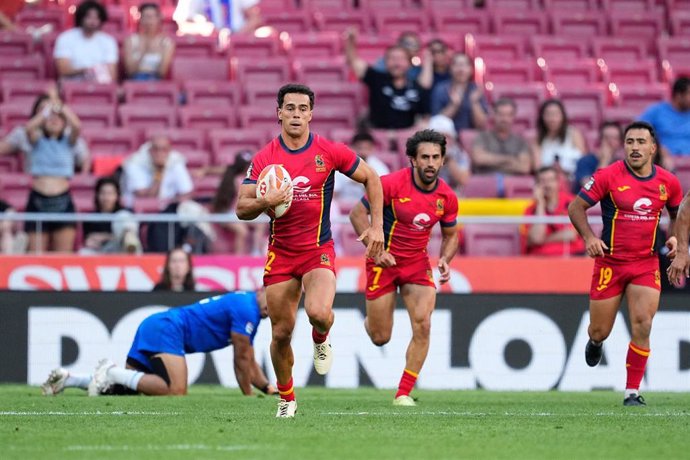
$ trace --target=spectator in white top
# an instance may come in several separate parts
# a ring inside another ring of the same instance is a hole
[[[173,39],[162,31],[162,15],[159,5],[155,3],[144,3],[139,6],[140,17],[137,32],[128,36],[125,40],[123,55],[126,77],[133,80],[143,81],[150,80],[159,80],[166,77],[172,62],[175,46]]]
[[[60,34],[57,39],[54,52],[58,76],[63,79],[95,81],[101,83],[108,83],[116,81],[117,77],[118,49],[116,39],[104,32],[100,31],[101,27],[107,20],[107,13],[105,8],[95,1],[87,0],[78,6],[75,13],[75,27]]]
[[[183,201],[191,196],[193,189],[193,183],[182,154],[172,150],[169,138],[162,135],[153,136],[150,141],[142,145],[138,151],[126,160],[123,166],[123,190],[124,206],[132,207],[137,197],[153,197],[161,200],[161,209],[172,203]]]

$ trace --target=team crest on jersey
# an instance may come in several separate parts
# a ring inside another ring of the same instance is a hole
[[[586,190],[589,191],[590,191],[592,187],[593,186],[595,181],[593,177],[582,187]]]
[[[427,277],[431,282],[435,281],[433,279],[433,274],[432,270],[426,270]]]
[[[316,167],[316,172],[324,172],[326,171],[325,164],[324,160],[320,154],[316,154],[314,158],[315,163]]]
[[[664,201],[668,200],[668,196],[666,188],[664,184],[660,184],[659,187],[659,199],[663,201]]]
[[[323,265],[330,266],[331,264],[329,255],[324,253],[323,255],[322,253],[320,258],[321,260],[321,265]]]
[[[655,279],[654,278],[655,285],[660,286],[661,286],[660,270],[656,270],[654,275]]]
[[[437,199],[436,204],[436,215],[441,216],[444,214],[444,203],[442,199]]]

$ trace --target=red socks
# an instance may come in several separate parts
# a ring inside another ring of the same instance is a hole
[[[313,326],[312,330],[312,334],[313,342],[317,344],[321,344],[325,342],[328,336],[328,332],[327,332],[323,334],[319,332]]]
[[[638,390],[645,371],[646,364],[650,353],[650,349],[645,349],[630,342],[626,360],[626,366],[627,376],[626,389],[631,389]]]
[[[277,383],[277,387],[280,395],[280,398],[286,401],[295,401],[295,396],[293,383],[293,379],[291,376],[289,381],[286,385],[282,385],[279,383]]]
[[[415,384],[418,377],[418,374],[405,368],[399,384],[398,390],[395,396],[396,398],[403,395],[408,396],[412,390]]]

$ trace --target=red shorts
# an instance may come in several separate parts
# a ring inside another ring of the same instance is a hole
[[[631,284],[653,288],[660,291],[661,285],[658,257],[650,257],[645,259],[630,261],[624,261],[613,259],[609,257],[597,257],[595,260],[589,297],[593,300],[604,300],[624,293],[626,286]]]
[[[425,256],[413,259],[397,260],[396,266],[384,268],[377,266],[373,263],[373,259],[367,259],[366,264],[367,283],[366,292],[366,300],[372,300],[376,299],[384,295],[396,291],[396,287],[408,284],[413,284],[433,287],[436,288],[433,278],[433,274],[428,257],[424,255]]]
[[[308,251],[296,252],[291,251],[269,245],[267,259],[264,270],[264,274],[263,281],[265,286],[275,284],[295,278],[300,280],[308,272],[317,268],[325,268],[331,270],[335,275],[335,253],[333,241],[332,240],[322,246]]]

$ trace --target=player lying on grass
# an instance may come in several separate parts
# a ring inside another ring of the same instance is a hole
[[[126,368],[117,367],[110,359],[104,359],[99,362],[93,375],[73,375],[63,368],[54,369],[42,387],[43,395],[56,395],[68,387],[87,389],[90,396],[110,394],[183,395],[187,394],[187,364],[185,358],[185,353],[209,352],[221,349],[232,343],[234,351],[234,368],[239,387],[244,395],[252,395],[252,385],[266,394],[276,394],[275,390],[254,358],[253,341],[260,321],[267,316],[266,292],[262,289],[255,293],[236,292],[204,299],[196,303],[154,314],[146,318],[138,328],[126,361]]]

